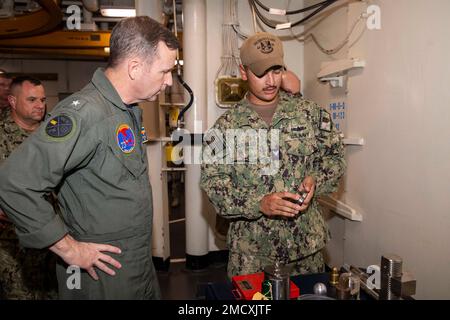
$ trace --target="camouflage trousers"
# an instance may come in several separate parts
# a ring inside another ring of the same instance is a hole
[[[55,264],[56,258],[53,253],[46,249],[41,250],[24,248],[20,246],[17,239],[0,239],[0,299],[21,300],[37,300],[58,299]]]
[[[253,273],[262,272],[267,265],[274,265],[276,261],[270,257],[266,256],[250,255],[246,253],[238,252],[231,252],[230,250],[227,271],[229,279],[236,275],[252,274]],[[295,275],[313,273],[321,273],[325,271],[325,265],[323,255],[321,251],[317,251],[317,252],[298,260],[292,261],[288,263],[292,268],[291,275]]]

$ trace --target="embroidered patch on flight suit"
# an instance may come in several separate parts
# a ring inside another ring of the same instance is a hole
[[[136,142],[135,136],[131,128],[126,124],[121,124],[116,131],[116,140],[117,144],[121,150],[123,152],[127,154],[132,152],[135,148]]]
[[[324,131],[331,132],[331,118],[329,113],[323,110],[321,110],[320,121],[320,130]]]
[[[50,119],[47,124],[45,130],[46,134],[50,137],[55,138],[63,138],[67,136],[72,132],[74,125],[73,121],[72,120],[69,116],[65,115],[59,115]]]

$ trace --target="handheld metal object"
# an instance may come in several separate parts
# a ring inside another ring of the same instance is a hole
[[[303,192],[300,197],[297,201],[297,202],[300,206],[303,205],[303,204],[306,199],[308,194],[307,192]]]

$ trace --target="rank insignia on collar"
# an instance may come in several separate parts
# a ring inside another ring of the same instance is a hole
[[[116,140],[117,144],[121,150],[122,152],[127,154],[132,152],[134,150],[136,143],[135,135],[129,125],[125,124],[120,124],[116,131]]]
[[[74,125],[73,121],[72,120],[69,116],[65,115],[59,115],[50,119],[47,124],[45,128],[45,131],[48,136],[54,138],[62,138],[67,136],[72,132]]]
[[[331,118],[329,113],[323,110],[321,110],[320,121],[320,125],[319,129],[323,131],[331,132],[331,127],[332,123],[331,122]]]

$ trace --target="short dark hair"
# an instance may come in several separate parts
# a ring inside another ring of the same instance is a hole
[[[118,22],[113,29],[110,39],[110,54],[108,63],[108,67],[116,67],[124,58],[132,55],[136,55],[152,59],[156,51],[158,43],[162,41],[166,44],[168,48],[175,50],[179,48],[179,42],[172,32],[156,21],[147,16],[139,16],[137,17],[127,18]]]
[[[14,89],[20,86],[22,86],[23,83],[27,81],[36,86],[42,85],[42,82],[38,79],[34,77],[25,75],[24,76],[20,76],[13,78],[13,79],[10,86],[10,90],[12,93]]]

